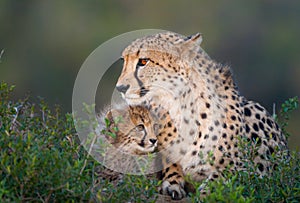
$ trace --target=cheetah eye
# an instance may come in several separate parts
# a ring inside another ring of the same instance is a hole
[[[138,125],[136,126],[136,130],[141,131],[143,131],[145,128],[143,124]]]
[[[149,61],[149,59],[147,58],[140,58],[138,61],[137,66],[142,67],[146,65]]]

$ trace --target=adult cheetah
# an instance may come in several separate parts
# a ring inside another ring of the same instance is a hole
[[[123,51],[124,66],[116,87],[121,92],[123,97],[129,105],[145,105],[157,111],[166,110],[172,119],[172,126],[176,126],[176,132],[168,133],[163,142],[169,142],[165,155],[165,166],[174,164],[179,169],[178,173],[169,174],[169,176],[181,174],[190,175],[194,181],[212,180],[220,177],[227,166],[232,170],[243,170],[243,154],[238,147],[239,136],[247,138],[260,147],[254,160],[263,175],[269,167],[267,159],[270,154],[287,150],[286,139],[272,117],[258,104],[247,100],[240,95],[233,80],[230,68],[214,61],[199,47],[203,37],[199,34],[187,37],[171,32],[165,32],[137,39]],[[180,199],[185,196],[183,179],[179,182],[165,179],[163,183],[163,193],[171,195],[175,199]]]

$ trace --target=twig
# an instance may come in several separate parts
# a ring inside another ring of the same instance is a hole
[[[272,114],[273,118],[276,118],[276,105],[277,104],[273,103],[273,116]]]
[[[92,151],[92,147],[93,147],[96,140],[96,137],[98,136],[95,135],[91,143],[88,153],[88,155],[87,155],[85,160],[84,163],[83,167],[81,169],[79,174],[82,175],[83,171],[85,168],[87,163],[87,159],[88,159],[91,152]]]
[[[0,53],[0,63],[2,58],[2,57],[4,53],[4,49],[2,49]]]
[[[14,109],[16,112],[16,114],[15,114],[11,124],[10,130],[12,130],[15,124],[19,114],[19,110],[22,106],[23,105],[18,105],[20,106],[14,107]]]

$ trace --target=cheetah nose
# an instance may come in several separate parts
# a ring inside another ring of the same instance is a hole
[[[149,139],[149,140],[154,146],[156,144],[157,140],[158,139]]]
[[[124,86],[126,85],[118,85],[120,86],[116,86],[116,89],[120,92],[125,94],[128,89],[129,89],[129,85]]]

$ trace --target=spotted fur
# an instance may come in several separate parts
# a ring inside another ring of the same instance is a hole
[[[185,183],[182,177],[187,174],[195,181],[212,180],[221,177],[225,168],[235,171],[244,169],[243,153],[239,148],[239,138],[246,138],[259,148],[258,152],[255,156],[254,161],[258,166],[258,172],[263,175],[270,166],[267,156],[287,149],[286,139],[272,117],[267,113],[265,109],[255,102],[249,101],[240,95],[233,79],[230,68],[211,60],[208,55],[199,47],[203,37],[199,34],[187,37],[171,32],[165,32],[137,39],[123,51],[124,65],[117,84],[117,89],[121,92],[123,97],[129,105],[141,105],[150,106],[153,110],[157,106],[158,112],[165,111],[169,115],[171,122],[164,125],[164,130],[158,135],[159,145],[163,151],[163,162],[164,166],[162,192],[170,195],[175,199],[180,199],[186,195],[184,188]],[[170,175],[168,167],[175,170]]]

